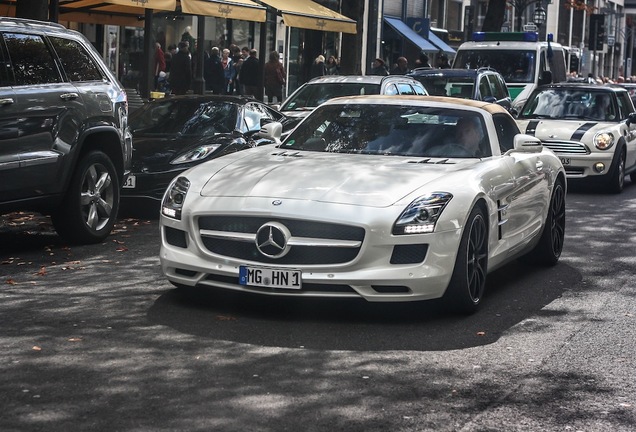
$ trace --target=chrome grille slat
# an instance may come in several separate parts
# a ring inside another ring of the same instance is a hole
[[[198,231],[202,244],[209,252],[220,256],[243,260],[248,262],[283,265],[299,265],[303,264],[312,265],[339,264],[349,262],[356,258],[364,240],[365,232],[363,228],[354,226],[294,219],[255,216],[251,217],[224,215],[222,216],[202,216],[197,219]],[[285,225],[291,235],[286,242],[291,250],[284,256],[276,258],[266,256],[259,251],[256,245],[257,233],[260,227],[269,222],[275,222]]]
[[[544,140],[543,145],[551,150],[556,154],[590,154],[590,152],[586,145],[580,142],[574,141],[556,141]]]

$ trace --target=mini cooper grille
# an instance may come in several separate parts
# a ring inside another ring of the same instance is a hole
[[[586,146],[582,143],[578,142],[556,141],[543,141],[543,145],[551,150],[557,154],[589,154],[590,152]]]
[[[343,263],[353,260],[359,252],[360,247],[342,247],[307,245],[292,246],[287,255],[277,258],[270,258],[259,252],[255,242],[237,239],[228,234],[228,238],[213,238],[201,235],[202,244],[212,253],[229,257],[256,262],[296,265],[297,264],[318,265]],[[255,235],[261,226],[269,222],[277,222],[283,224],[289,231],[293,237],[350,241],[358,241],[362,243],[365,233],[363,228],[337,224],[278,218],[254,217],[205,216],[198,220],[199,230],[206,230]]]

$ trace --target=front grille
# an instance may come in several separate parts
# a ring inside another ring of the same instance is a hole
[[[342,284],[331,284],[309,283],[303,283],[302,288],[300,292],[332,293],[339,293],[356,294],[356,291],[351,286]],[[207,281],[218,282],[235,285],[239,285],[237,277],[209,274],[206,278]],[[289,292],[290,290],[285,289],[262,287],[250,287],[250,289],[263,291],[264,292]],[[298,291],[297,289],[292,291]]]
[[[201,235],[201,240],[206,249],[212,253],[222,256],[235,258],[247,261],[286,265],[322,265],[343,263],[352,261],[358,254],[365,234],[364,228],[347,225],[280,218],[217,216],[205,216],[198,219],[199,230],[213,231],[221,234],[214,236]],[[294,238],[306,239],[329,240],[347,242],[359,242],[360,246],[354,247],[324,246],[313,244],[294,245],[285,256],[278,258],[272,258],[262,254],[256,246],[256,242],[250,236],[255,236],[260,227],[269,222],[276,222],[284,225]]]
[[[568,167],[566,167],[565,170],[566,175],[569,176],[583,176],[584,172],[584,168]]]
[[[187,248],[186,234],[184,231],[165,226],[164,229],[165,238],[167,243],[173,246],[183,248]]]
[[[551,150],[556,154],[574,154],[581,155],[590,154],[590,152],[586,145],[580,142],[568,141],[543,141],[543,145]]]
[[[411,245],[398,245],[394,246],[393,252],[390,261],[391,264],[414,264],[423,262],[426,256],[428,245],[426,244],[413,244]]]

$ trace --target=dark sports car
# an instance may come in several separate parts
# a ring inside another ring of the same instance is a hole
[[[274,139],[264,138],[259,132],[264,124],[279,121],[283,126],[283,134],[289,131],[301,120],[289,118],[261,102],[250,98],[230,96],[213,96],[191,95],[159,99],[148,103],[133,113],[128,120],[133,139],[133,163],[131,171],[123,187],[122,196],[124,205],[134,209],[140,198],[155,201],[158,205],[167,186],[174,177],[189,168],[205,161],[231,153],[259,145],[272,143]]]

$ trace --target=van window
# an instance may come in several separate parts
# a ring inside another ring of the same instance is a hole
[[[50,52],[41,36],[16,33],[5,33],[4,36],[10,59],[12,63],[16,86],[56,83],[62,81],[61,76],[55,64],[52,53]]]

